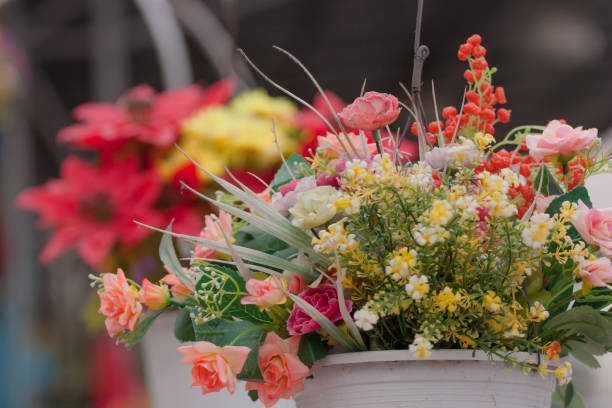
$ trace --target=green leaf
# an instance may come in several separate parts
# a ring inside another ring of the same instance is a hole
[[[146,333],[152,325],[155,320],[164,312],[168,309],[162,309],[157,312],[150,314],[145,318],[139,321],[134,331],[130,333],[126,339],[126,348],[129,349],[138,343]]]
[[[270,254],[279,252],[279,251],[287,249],[289,245],[276,237],[250,225],[247,225],[234,234],[235,242],[236,245],[256,250],[263,251]]]
[[[246,381],[257,382],[265,382],[261,371],[259,365],[259,347],[264,338],[264,334],[263,332],[261,338],[257,347],[252,348],[246,359],[241,372],[237,375],[237,379]]]
[[[559,195],[564,193],[563,189],[561,188],[556,179],[547,166],[543,164],[541,165],[539,170],[534,181],[534,186],[540,186],[540,179],[542,179],[542,185],[541,183],[540,193],[546,196],[555,195]]]
[[[254,402],[258,400],[258,391],[256,390],[252,390],[248,392],[248,395],[251,399]]]
[[[182,308],[178,313],[174,326],[174,334],[177,339],[182,342],[193,341],[195,340],[195,335],[191,318],[190,319],[191,308]]]
[[[585,336],[594,342],[603,346],[612,346],[612,322],[600,315],[599,311],[594,309],[589,306],[579,306],[559,314],[552,318],[547,320],[543,326],[541,336],[545,337],[554,333],[557,333],[562,330],[566,332],[565,337],[577,333]]]
[[[327,353],[326,347],[317,333],[313,332],[308,334],[301,337],[299,349],[298,356],[303,363],[309,367],[311,367],[317,361],[325,357]]]
[[[242,276],[234,269],[216,264],[208,264],[199,267],[203,274],[196,286],[197,291],[206,290],[206,284],[214,278],[218,278],[222,276],[226,278],[219,289],[215,289],[218,297],[217,302],[220,309],[225,309],[225,314],[234,317],[252,322],[256,324],[261,323],[269,323],[272,321],[269,316],[254,305],[243,305],[240,301],[242,297],[246,295],[246,291],[245,282]],[[213,271],[216,276],[212,276]]]
[[[572,202],[577,204],[581,200],[587,207],[591,208],[592,204],[588,192],[586,188],[582,186],[579,186],[566,193],[561,195],[553,200],[547,208],[546,213],[551,216],[559,212],[563,202],[567,201]]]
[[[574,395],[573,383],[572,385],[571,381],[569,384],[567,384],[565,392],[564,401],[565,406],[568,406],[571,402]]]
[[[194,324],[195,337],[196,341],[206,341],[211,342],[220,347],[228,345],[244,346],[252,348],[258,347],[261,338],[265,333],[263,325],[256,325],[247,321],[236,321],[217,318],[206,323],[199,325]]]
[[[570,355],[571,354],[578,360],[582,362],[588,366],[594,368],[599,368],[600,364],[591,352],[590,352],[584,347],[582,343],[575,341],[568,341],[564,344],[569,348]]]
[[[172,240],[172,236],[169,234],[163,234],[159,248],[159,255],[162,262],[166,268],[179,278],[180,281],[188,287],[194,284],[185,274],[181,264],[176,254]],[[172,229],[172,221],[165,231],[171,233]]]
[[[278,188],[288,183],[293,180],[286,166],[283,164],[276,173],[272,181],[271,186],[272,190],[278,191]],[[287,165],[290,167],[293,174],[296,178],[301,178],[301,172],[300,167],[304,165],[309,167],[308,161],[298,154],[294,153],[287,158]]]

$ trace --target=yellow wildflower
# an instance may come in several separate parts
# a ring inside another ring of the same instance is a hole
[[[539,301],[535,301],[533,305],[530,307],[528,315],[528,319],[535,322],[539,322],[544,320],[548,318],[549,317],[549,313]]]
[[[501,302],[501,298],[493,291],[490,290],[486,292],[488,293],[484,296],[483,306],[489,311],[494,313],[499,311],[500,310]]]
[[[443,311],[448,310],[449,314],[453,312],[457,309],[457,305],[461,300],[462,296],[458,293],[453,293],[452,289],[446,286],[436,297],[436,303],[442,312]]]
[[[413,353],[414,357],[419,358],[421,357],[426,358],[428,357],[430,353],[429,350],[431,350],[433,346],[428,340],[419,335],[417,335],[412,343],[409,347],[409,351]]]
[[[419,300],[423,298],[423,296],[429,292],[428,278],[424,275],[418,276],[414,275],[410,277],[409,282],[405,287],[406,292],[415,300]]]
[[[490,134],[483,134],[482,132],[478,132],[474,137],[476,144],[476,145],[480,151],[482,151],[486,149],[489,145],[495,142],[495,138]]]

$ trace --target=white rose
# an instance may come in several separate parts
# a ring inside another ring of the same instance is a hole
[[[308,191],[302,192],[298,194],[297,202],[289,211],[292,217],[292,224],[303,229],[310,229],[321,225],[329,221],[335,216],[337,211],[333,203],[339,194],[332,186],[319,186]]]

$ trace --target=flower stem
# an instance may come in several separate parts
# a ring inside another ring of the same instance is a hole
[[[378,153],[381,155],[383,154],[383,149],[381,141],[380,130],[381,129],[377,129],[372,132],[372,133],[374,141],[375,141]]]

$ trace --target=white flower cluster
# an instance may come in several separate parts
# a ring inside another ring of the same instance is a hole
[[[554,226],[554,222],[547,213],[534,213],[528,224],[522,232],[522,238],[526,245],[534,249],[540,249],[546,242],[551,230]]]

